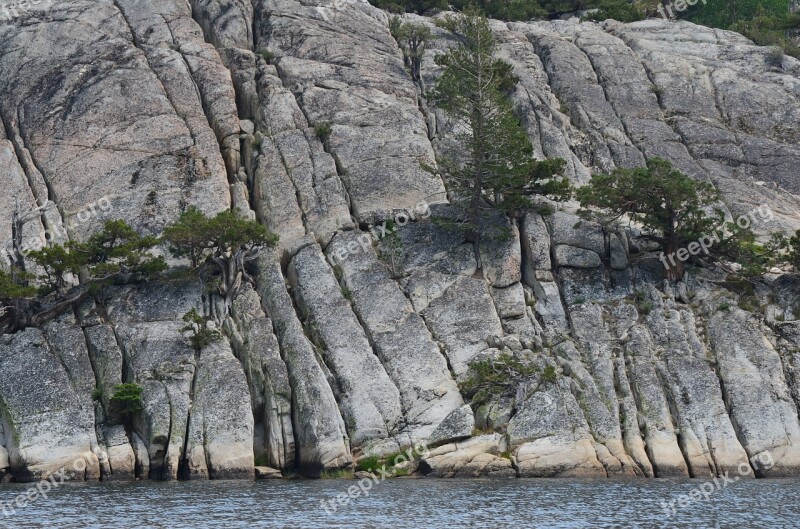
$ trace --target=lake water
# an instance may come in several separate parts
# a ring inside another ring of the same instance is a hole
[[[388,528],[392,529],[455,528],[692,528],[800,528],[800,480],[750,480],[733,483],[710,492],[708,499],[691,500],[691,496],[684,497],[684,508],[678,507],[678,497],[701,487],[704,480],[583,481],[554,479],[474,480],[395,479],[376,484],[367,497],[361,496],[333,512],[328,503],[328,512],[321,506],[358,482],[354,480],[297,480],[267,481],[218,481],[163,483],[156,482],[85,484],[63,484],[13,514],[0,515],[0,527],[19,528],[226,528]],[[30,484],[0,485],[0,502],[7,502],[26,490]],[[676,512],[669,517],[662,504],[676,506]]]

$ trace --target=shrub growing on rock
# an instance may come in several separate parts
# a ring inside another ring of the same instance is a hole
[[[143,388],[139,385],[134,383],[126,383],[115,386],[114,393],[110,399],[114,412],[120,415],[126,425],[130,425],[135,414],[143,410],[142,399]]]
[[[520,383],[537,375],[539,371],[537,366],[519,359],[510,354],[504,353],[495,358],[478,359],[472,362],[466,379],[461,385],[461,390],[464,395],[471,398],[473,405],[480,405],[489,401],[492,397],[506,395],[515,392]]]
[[[189,324],[181,329],[181,333],[188,331],[192,333],[190,340],[193,346],[198,353],[210,344],[222,339],[222,335],[220,331],[210,328],[208,319],[201,316],[197,310],[194,308],[183,316],[183,320]]]
[[[642,8],[637,4],[624,0],[603,0],[597,5],[597,9],[585,16],[583,20],[588,20],[603,21],[609,19],[617,20],[623,22],[633,22],[645,19],[645,14]]]

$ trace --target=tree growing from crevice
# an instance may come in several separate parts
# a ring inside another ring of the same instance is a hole
[[[223,299],[224,313],[228,315],[232,303],[245,281],[254,282],[246,270],[246,264],[257,258],[261,251],[277,242],[278,237],[256,222],[243,218],[233,211],[227,210],[210,219],[193,207],[182,213],[177,222],[164,231],[163,238],[169,245],[171,253],[177,257],[187,257],[190,261],[192,270],[196,270],[204,281],[214,283],[214,290]],[[217,275],[209,273],[210,269]]]
[[[471,363],[466,379],[459,385],[463,394],[470,399],[473,406],[479,406],[488,402],[493,398],[513,395],[524,381],[540,376],[544,382],[545,378],[539,367],[527,359],[518,358],[511,354],[504,353],[495,358],[476,359]]]
[[[789,241],[789,250],[788,255],[789,261],[794,267],[796,272],[800,272],[800,229],[795,234]]]
[[[127,284],[146,280],[166,270],[167,266],[163,258],[150,252],[158,245],[158,239],[140,235],[123,221],[108,221],[101,231],[91,236],[87,242],[69,242],[64,245],[53,244],[37,250],[19,253],[25,256],[11,267],[11,272],[0,272],[0,332],[15,332],[33,326],[38,326],[58,315],[103,287],[113,284]],[[41,271],[38,277],[24,267],[26,261],[36,265],[33,269]]]
[[[215,342],[220,341],[223,337],[222,333],[218,330],[210,327],[208,318],[202,317],[195,307],[194,308],[183,316],[183,321],[188,322],[187,326],[182,328],[181,332],[187,331],[192,333],[190,340],[195,350],[199,353],[206,347]]]
[[[418,83],[422,83],[421,70],[422,61],[426,52],[428,44],[432,37],[432,34],[429,28],[423,24],[403,23],[399,17],[393,17],[390,22],[390,30],[392,35],[398,43],[399,47],[403,53],[405,65],[409,70],[414,81]]]
[[[764,245],[758,244],[752,231],[747,227],[743,228],[732,222],[726,222],[724,212],[716,206],[720,200],[719,192],[709,183],[697,181],[673,167],[669,161],[658,158],[648,159],[647,166],[633,169],[619,168],[609,174],[596,174],[588,185],[578,190],[577,195],[583,207],[587,209],[582,212],[603,224],[610,224],[626,216],[642,225],[645,231],[643,236],[660,244],[667,278],[673,281],[681,280],[685,273],[686,255],[699,255],[699,252],[688,252],[687,248],[702,248],[702,253],[710,258],[725,258],[741,264],[744,275],[756,275],[772,262],[775,248],[770,244]]]
[[[0,333],[11,333],[42,324],[110,285],[131,284],[162,277],[168,266],[164,258],[156,253],[159,246],[167,243],[175,256],[188,259],[193,270],[222,297],[226,315],[243,282],[252,280],[246,270],[246,264],[256,258],[261,250],[277,242],[277,237],[256,222],[241,218],[236,212],[228,210],[210,219],[194,208],[189,208],[177,221],[166,229],[163,238],[141,235],[122,220],[108,221],[100,232],[91,235],[86,242],[69,242],[63,245],[53,244],[34,251],[23,251],[19,234],[24,216],[13,216],[14,234],[13,253],[22,257],[12,259],[11,270],[0,269]],[[26,261],[31,263],[38,276],[26,270]]]
[[[143,387],[134,383],[124,383],[115,386],[114,393],[110,399],[111,408],[112,413],[116,414],[124,425],[130,429],[133,425],[133,421],[136,414],[144,409],[142,401]]]
[[[531,143],[514,111],[508,93],[519,83],[509,64],[495,57],[497,46],[486,17],[475,8],[469,8],[462,14],[445,18],[437,23],[453,33],[459,43],[447,53],[436,57],[436,63],[445,68],[430,99],[449,116],[456,141],[456,151],[451,157],[440,157],[439,162],[449,186],[452,201],[465,212],[460,222],[464,230],[466,241],[472,243],[478,268],[482,268],[480,245],[491,211],[498,210],[512,217],[519,216],[532,205],[531,196],[544,195],[561,200],[572,194],[568,180],[557,176],[563,169],[565,161],[558,159],[536,161]]]

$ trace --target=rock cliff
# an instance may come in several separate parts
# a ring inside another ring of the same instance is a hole
[[[72,479],[192,479],[253,477],[255,463],[311,476],[348,467],[363,455],[386,455],[419,443],[431,445],[419,471],[439,476],[708,476],[731,471],[767,450],[775,465],[755,469],[758,476],[796,476],[800,470],[800,281],[784,274],[769,274],[747,291],[716,269],[693,269],[679,286],[664,285],[662,265],[633,228],[610,233],[575,216],[569,207],[545,217],[533,212],[508,225],[511,236],[485,244],[482,274],[462,237],[430,219],[450,215],[445,185],[436,170],[436,152],[445,152],[453,135],[446,116],[423,97],[441,71],[432,58],[454,40],[428,18],[405,16],[430,26],[435,37],[416,83],[408,73],[384,12],[361,0],[66,0],[24,3],[0,26],[0,241],[9,240],[12,204],[56,204],[23,233],[27,245],[85,239],[106,220],[122,218],[143,233],[157,234],[190,205],[210,214],[234,207],[280,234],[280,247],[258,258],[255,287],[246,287],[222,326],[227,340],[196,351],[189,342],[180,317],[192,308],[209,315],[215,310],[198,284],[176,281],[111,289],[43,327],[0,337],[0,473],[16,480],[40,479],[65,467]],[[753,217],[759,232],[800,229],[800,62],[787,56],[776,66],[768,52],[735,33],[668,21],[581,23],[575,21],[493,24],[500,52],[520,79],[512,100],[539,157],[564,157],[571,181],[584,184],[594,172],[641,165],[648,156],[668,157],[684,172],[717,185],[732,216],[770,211]],[[473,409],[459,390],[473,360],[505,354],[525,356],[558,376],[528,380],[508,395]],[[142,385],[144,408],[128,431],[109,416],[109,394],[122,380]],[[386,263],[384,230],[401,255]]]

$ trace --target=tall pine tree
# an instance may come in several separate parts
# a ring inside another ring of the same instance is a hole
[[[557,176],[565,163],[560,159],[537,161],[530,141],[514,113],[512,104],[507,94],[518,82],[509,64],[495,58],[496,44],[487,19],[477,8],[469,8],[462,14],[449,17],[439,23],[458,38],[458,45],[435,60],[445,69],[433,92],[433,100],[451,119],[458,151],[451,158],[438,160],[446,175],[453,202],[464,207],[463,223],[466,241],[473,244],[476,261],[481,270],[480,246],[485,223],[482,219],[486,210],[497,209],[511,216],[532,205],[529,196],[537,194],[565,198],[572,194],[568,181]]]

